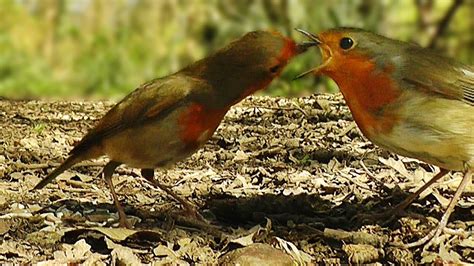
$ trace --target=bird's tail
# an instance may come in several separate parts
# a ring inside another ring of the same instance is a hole
[[[79,162],[84,160],[84,159],[80,157],[82,156],[72,155],[70,157],[65,160],[62,164],[50,173],[33,188],[33,190],[40,189],[42,188],[52,181],[59,175],[63,173],[63,172],[71,167],[75,164]]]

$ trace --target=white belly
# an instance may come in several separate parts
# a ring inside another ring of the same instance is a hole
[[[443,99],[439,98],[437,99],[422,97],[407,97],[406,104],[396,110],[401,113],[400,119],[388,134],[377,134],[371,137],[372,141],[377,144],[401,155],[418,159],[447,169],[460,171],[465,169],[474,167],[474,107],[459,101]]]

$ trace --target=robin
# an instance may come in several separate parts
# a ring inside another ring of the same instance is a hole
[[[70,152],[69,157],[58,167],[36,185],[34,189],[41,189],[66,170],[79,162],[107,155],[110,160],[103,169],[102,174],[110,190],[119,215],[119,226],[131,228],[131,226],[117,197],[111,178],[115,169],[122,164],[141,169],[141,175],[147,180],[165,191],[182,204],[186,211],[194,212],[193,206],[177,195],[169,188],[154,180],[154,169],[167,167],[190,156],[206,143],[212,135],[231,106],[237,103],[249,95],[268,86],[273,79],[277,77],[293,57],[307,50],[315,42],[306,42],[299,44],[277,32],[255,31],[246,34],[213,54],[186,67],[173,74],[144,83],[114,106],[82,139]]]
[[[403,246],[408,247],[420,246],[430,240],[430,244],[436,243],[463,191],[471,179],[474,168],[474,68],[445,57],[436,52],[413,44],[387,38],[361,29],[351,28],[336,28],[315,35],[299,30],[319,45],[323,61],[321,65],[300,75],[300,77],[310,73],[317,75],[325,75],[333,79],[340,89],[357,125],[363,134],[376,145],[403,156],[414,158],[439,167],[441,171],[394,209],[397,214],[411,204],[426,188],[451,171],[462,171],[464,176],[437,227],[420,240]]]

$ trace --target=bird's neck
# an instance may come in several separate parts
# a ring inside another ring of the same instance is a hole
[[[397,118],[388,107],[398,99],[401,93],[392,77],[393,66],[386,66],[382,69],[378,68],[375,63],[369,60],[360,60],[356,58],[345,60],[344,66],[337,67],[338,71],[327,70],[325,74],[329,76],[335,81],[343,95],[353,115],[355,121],[363,133],[368,139],[372,134],[386,132],[391,129]]]
[[[246,73],[246,69],[239,69],[239,66],[235,66],[219,62],[216,62],[212,59],[199,61],[181,71],[186,74],[205,81],[209,84],[212,89],[212,97],[207,97],[209,106],[213,108],[220,109],[232,106],[251,94],[268,86],[272,79],[260,80],[256,82],[252,82],[251,80],[259,80],[254,78],[247,78],[247,74],[253,75],[256,73]]]

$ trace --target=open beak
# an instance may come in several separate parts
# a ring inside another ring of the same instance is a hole
[[[318,45],[318,43],[311,41],[307,41],[305,42],[304,42],[296,44],[296,53],[299,54],[306,52],[308,49],[309,48]]]
[[[320,45],[324,43],[315,35],[304,30],[300,29],[294,29],[297,31],[301,33],[307,37],[313,45],[317,45],[321,47]],[[292,80],[295,80],[301,78],[311,73],[318,73],[321,68],[325,66],[328,61],[327,59],[323,64],[317,67],[311,69],[297,76]]]
[[[319,45],[321,42],[313,35],[303,30],[299,29],[294,29],[308,37],[311,40],[297,44],[297,53],[299,54],[304,52],[307,51],[308,48]]]
[[[295,30],[301,33],[307,37],[313,42],[311,43],[315,43],[315,45],[318,45],[322,43],[317,36],[313,34],[301,29],[295,28]]]

